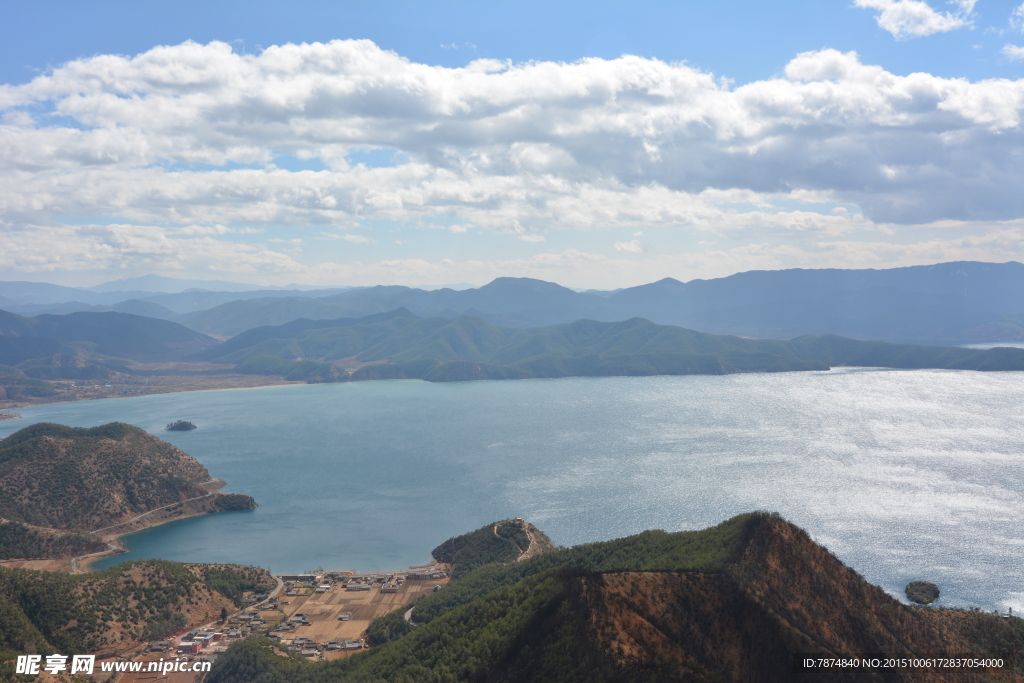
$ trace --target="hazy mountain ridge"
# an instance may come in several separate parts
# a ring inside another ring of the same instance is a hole
[[[174,322],[127,313],[109,312],[97,313],[79,312],[62,315],[41,315],[34,317],[26,317],[0,310],[0,364],[15,365],[27,360],[44,358],[57,354],[92,354],[145,361],[178,359],[198,353],[216,344],[216,340]]]
[[[417,378],[438,381],[543,377],[677,374],[726,374],[736,372],[822,370],[839,365],[871,367],[1024,370],[1024,349],[1000,349],[982,350],[858,341],[833,335],[806,336],[791,340],[751,339],[710,334],[655,323],[639,318],[610,323],[588,320],[542,328],[518,329],[498,327],[478,317],[417,318],[403,308],[367,318],[330,321],[294,321],[283,326],[256,328],[206,352],[204,358],[222,363],[237,363],[236,371],[260,374],[281,374],[294,379],[346,379],[330,363],[347,359],[370,364],[353,372],[351,380]]]
[[[0,281],[0,308],[24,315],[37,315],[43,313],[63,314],[82,311],[96,312],[113,311],[141,314],[164,318],[168,313],[174,317],[203,310],[232,301],[256,298],[290,297],[294,298],[328,296],[352,289],[351,287],[335,287],[319,288],[308,286],[292,285],[281,287],[263,287],[223,281],[190,281],[154,276],[146,276],[103,284],[93,288],[77,288],[38,282]],[[152,289],[118,289],[117,287],[133,285],[148,286]]]
[[[206,333],[230,336],[258,326],[280,324],[299,318],[322,319],[365,316],[403,307],[422,317],[477,315],[502,326],[526,328],[566,323],[582,318],[611,322],[637,317],[706,332],[768,338],[790,338],[807,334],[837,334],[854,338],[903,342],[953,344],[992,341],[1024,341],[1024,265],[1014,262],[1001,264],[957,262],[880,270],[809,270],[751,271],[717,279],[682,282],[671,278],[610,293],[577,292],[553,283],[525,278],[499,278],[480,288],[456,291],[449,289],[426,291],[394,286],[367,287],[313,299],[254,299],[226,304],[179,318],[184,324]]]
[[[501,277],[482,287],[458,290],[447,288],[426,290],[400,286],[308,289],[266,288],[247,289],[236,282],[222,285],[231,291],[190,290],[171,292],[103,292],[38,283],[0,282],[0,305],[25,314],[112,310],[175,320],[203,333],[225,338],[256,327],[281,324],[300,318],[325,319],[366,316],[403,307],[422,317],[476,315],[501,326],[526,328],[566,323],[582,318],[611,322],[637,317],[707,332],[769,338],[790,338],[807,334],[837,334],[854,338],[901,342],[954,344],[1024,340],[1024,266],[1018,263],[953,262],[933,265],[874,270],[802,269],[745,272],[721,278],[683,282],[671,278],[610,292],[576,291],[553,283],[527,278]],[[216,287],[219,281],[180,281],[146,276],[98,287],[148,285],[175,289],[191,283]]]
[[[669,533],[650,531],[626,538],[551,551],[519,563],[485,565],[417,603],[412,618],[425,624],[365,654],[331,662],[305,665],[274,654],[270,641],[237,643],[215,664],[209,683],[433,680],[438,682],[481,681],[638,681],[865,681],[864,671],[840,670],[793,672],[793,655],[881,652],[904,656],[950,652],[969,654],[1012,653],[1024,646],[1024,622],[988,614],[907,607],[869,583],[815,543],[803,531],[771,514],[742,515],[705,531]],[[880,680],[899,681],[977,680],[977,673],[888,670]],[[1015,671],[988,671],[986,681],[1019,681],[1020,663]]]

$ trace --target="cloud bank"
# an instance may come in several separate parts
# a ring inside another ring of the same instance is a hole
[[[259,241],[261,231],[340,231],[353,249],[394,242],[369,236],[382,224],[509,236],[543,249],[544,234],[661,228],[702,239],[734,241],[729,250],[773,243],[800,254],[816,254],[815,244],[870,241],[920,225],[985,225],[984,234],[1013,232],[1024,213],[1024,158],[1021,154],[1024,81],[944,79],[921,72],[902,77],[861,62],[857,54],[826,50],[797,55],[778,78],[736,87],[690,66],[637,57],[515,64],[482,59],[456,69],[418,64],[365,40],[274,46],[257,55],[237,54],[225,43],[165,45],[133,57],[101,55],[66,64],[24,85],[0,87],[0,267],[25,272],[111,267],[158,270],[224,268],[226,272],[321,275],[342,266],[323,263],[296,243],[291,253]],[[924,2],[861,0],[860,6],[877,8],[898,37],[957,28],[949,22],[966,22],[972,3],[962,3],[959,15],[935,14]],[[614,251],[653,256],[646,242],[613,239]],[[377,151],[392,161],[377,165],[357,161]]]
[[[937,12],[928,3],[921,0],[855,0],[855,6],[880,10],[876,17],[877,25],[899,39],[922,37],[966,27],[972,24],[970,18],[977,0],[961,0],[955,4],[959,7],[957,12]]]

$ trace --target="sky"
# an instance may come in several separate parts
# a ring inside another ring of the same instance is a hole
[[[671,277],[685,281],[762,268],[885,268],[961,260],[1024,261],[1024,3],[989,0],[946,2],[916,0],[652,2],[217,2],[0,0],[0,280],[29,280],[81,286],[151,273],[180,278],[215,278],[265,285],[484,284],[499,276],[533,277],[579,288],[614,289]]]

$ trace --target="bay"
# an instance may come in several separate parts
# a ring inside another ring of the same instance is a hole
[[[134,424],[177,445],[229,483],[225,490],[254,495],[259,509],[183,520],[125,537],[131,552],[98,564],[98,569],[132,558],[157,557],[181,561],[254,563],[280,573],[314,569],[398,569],[429,560],[429,550],[445,539],[498,519],[523,515],[562,546],[607,539],[650,529],[699,529],[752,509],[778,511],[871,581],[900,597],[905,583],[919,578],[937,583],[944,593],[939,604],[1024,611],[1024,373],[837,369],[824,372],[677,377],[603,378],[447,383],[397,381],[272,387],[244,390],[185,393],[19,408],[24,419],[0,423],[0,437],[39,420],[87,427],[116,420]],[[191,419],[199,428],[190,432],[164,432],[165,423]]]

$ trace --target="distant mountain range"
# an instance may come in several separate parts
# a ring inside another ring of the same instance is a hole
[[[787,339],[807,334],[836,334],[853,338],[934,344],[1024,341],[1024,265],[1014,262],[1003,264],[964,262],[884,270],[808,270],[752,271],[718,279],[686,282],[668,279],[611,293],[578,292],[553,283],[523,278],[499,278],[479,289],[426,291],[393,285],[353,289],[326,297],[256,297],[233,301],[175,318],[192,329],[217,336],[232,336],[261,325],[279,325],[299,318],[322,319],[365,316],[402,307],[421,317],[476,315],[501,326],[525,328],[571,322],[583,318],[611,322],[637,317],[705,332],[762,338]]]
[[[525,278],[499,278],[480,288],[427,290],[398,286],[383,286],[310,290],[290,289],[227,291],[196,289],[174,292],[111,290],[114,286],[173,289],[188,284],[238,288],[244,285],[219,281],[180,281],[152,276],[108,283],[89,290],[40,283],[0,282],[0,309],[24,315],[88,312],[126,313],[178,322],[195,331],[224,339],[257,327],[284,324],[301,318],[320,319],[358,318],[404,308],[417,316],[454,318],[465,315],[476,316],[503,327],[526,328],[569,323],[583,318],[611,323],[640,316],[653,322],[708,332],[758,338],[789,339],[808,334],[834,334],[857,339],[930,344],[1024,342],[1024,264],[959,262],[881,270],[808,270],[752,271],[717,279],[683,282],[668,278],[649,284],[613,291],[577,291],[553,283]]]
[[[57,354],[92,354],[141,361],[157,361],[176,360],[202,352],[218,341],[173,322],[126,313],[110,312],[80,312],[63,315],[42,315],[27,318],[0,310],[0,365],[16,365],[30,359],[38,359]]]
[[[202,353],[201,359],[236,364],[235,372],[284,376],[293,380],[328,381],[411,378],[441,381],[579,376],[634,376],[825,370],[833,366],[999,370],[1024,370],[1024,349],[1004,348],[985,350],[853,340],[834,335],[807,335],[791,340],[769,340],[707,334],[637,318],[611,323],[583,319],[569,324],[523,329],[501,327],[475,316],[419,318],[404,308],[363,318],[326,321],[298,320],[279,326],[252,329]],[[350,377],[337,366],[359,367]]]
[[[837,366],[995,370],[1024,370],[1024,349],[1000,348],[986,350],[857,340],[836,335],[802,335],[788,341],[710,334],[636,317],[614,323],[582,318],[570,323],[527,328],[500,326],[478,315],[420,317],[404,307],[363,317],[326,320],[297,319],[280,325],[252,328],[222,343],[175,322],[119,312],[84,312],[26,317],[0,311],[0,380],[8,399],[49,389],[37,380],[110,378],[113,372],[133,373],[132,362],[207,361],[233,367],[236,374],[279,375],[289,380],[326,381],[415,378],[437,381],[579,376],[631,376],[822,370]],[[525,289],[536,294],[559,286],[536,281],[500,280],[473,292],[477,302],[494,308],[503,304],[503,297]],[[417,296],[437,293],[409,290]],[[445,296],[466,294],[447,289]]]
[[[292,284],[283,286],[265,286],[221,280],[181,279],[150,274],[145,276],[121,279],[100,284],[86,289],[95,292],[110,292],[141,291],[159,293],[179,293],[194,289],[209,291],[230,292],[245,292],[257,290],[307,290],[318,289],[318,287],[307,285]]]
[[[61,314],[83,311],[97,312],[112,311],[133,313],[168,319],[187,313],[203,310],[228,302],[246,298],[303,297],[329,296],[352,288],[338,287],[326,289],[303,285],[290,285],[282,287],[263,287],[217,280],[182,280],[151,275],[106,283],[90,288],[78,288],[35,282],[14,281],[0,282],[0,309],[26,315],[37,315],[42,313]]]

